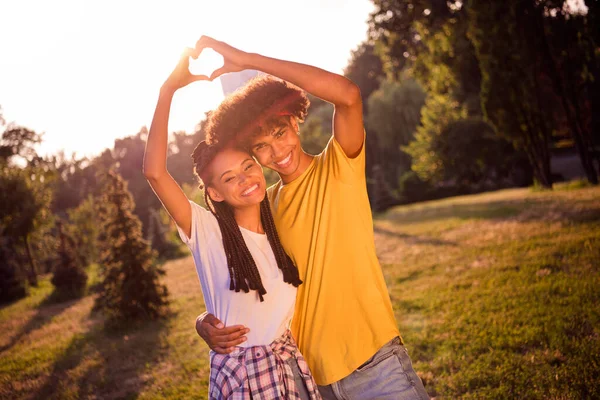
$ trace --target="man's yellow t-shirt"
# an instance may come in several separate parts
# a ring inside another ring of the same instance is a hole
[[[382,346],[399,334],[387,289],[375,249],[371,210],[366,189],[365,162],[365,145],[357,157],[351,159],[347,157],[338,142],[333,137],[323,152],[315,157],[306,171],[292,182],[284,185],[281,181],[269,188],[268,193],[276,226],[283,246],[298,268],[303,284],[299,287],[292,327],[292,331],[317,383],[321,385],[331,384],[347,376],[376,353]]]

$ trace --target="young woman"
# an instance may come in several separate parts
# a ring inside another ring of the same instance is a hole
[[[261,168],[248,152],[225,144],[200,142],[193,155],[196,172],[202,181],[208,210],[188,200],[181,189],[168,172],[166,166],[168,121],[172,99],[175,91],[195,81],[208,80],[207,76],[195,76],[189,73],[189,57],[198,57],[198,50],[187,49],[174,70],[162,86],[148,138],[144,162],[144,174],[165,208],[176,223],[181,237],[192,252],[208,312],[217,316],[228,326],[248,326],[246,341],[229,354],[210,353],[211,368],[208,397],[215,399],[320,399],[316,384],[289,330],[294,308],[297,288],[301,283],[296,267],[281,246],[274,224],[266,194],[266,182]],[[219,120],[211,120],[210,124],[220,124]]]

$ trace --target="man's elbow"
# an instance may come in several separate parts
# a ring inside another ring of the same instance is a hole
[[[343,106],[348,107],[353,107],[362,106],[362,100],[360,88],[352,81],[348,80],[345,88],[344,97],[344,102]]]

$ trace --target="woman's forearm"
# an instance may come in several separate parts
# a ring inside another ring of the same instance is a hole
[[[143,170],[145,177],[149,179],[156,178],[167,172],[166,166],[168,143],[168,123],[174,90],[167,87],[162,87],[160,93],[148,136],[147,141],[143,166]]]

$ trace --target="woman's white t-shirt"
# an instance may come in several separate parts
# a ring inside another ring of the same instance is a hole
[[[178,226],[179,236],[191,250],[200,282],[207,311],[217,317],[227,326],[242,324],[250,329],[246,341],[239,346],[246,347],[268,344],[283,334],[289,327],[294,310],[297,288],[283,281],[283,273],[279,268],[266,234],[259,234],[240,227],[243,238],[258,268],[263,285],[267,292],[262,303],[259,299],[257,292],[252,290],[248,293],[230,290],[230,277],[220,229],[217,221],[212,213],[190,200],[192,214],[191,235],[190,239]]]

